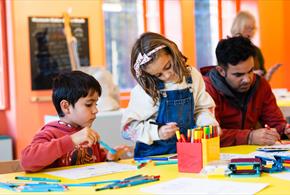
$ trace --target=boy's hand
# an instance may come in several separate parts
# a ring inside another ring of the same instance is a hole
[[[280,140],[280,135],[278,134],[276,129],[274,128],[269,129],[265,128],[259,128],[261,129],[254,130],[251,132],[252,136],[251,134],[252,139],[250,144],[261,145],[271,145],[275,144],[276,141]]]
[[[99,138],[100,137],[98,133],[95,132],[95,131],[88,127],[86,127],[81,130],[71,135],[72,140],[75,146],[80,145],[82,145],[82,147],[90,147],[97,142],[98,142]]]
[[[173,136],[175,136],[175,132],[180,129],[178,128],[176,123],[174,122],[170,122],[172,123],[167,123],[167,124],[160,127],[158,131],[159,136],[161,140],[166,140],[172,137]]]
[[[126,145],[122,145],[118,146],[114,148],[116,151],[116,152],[117,153],[113,154],[109,152],[107,154],[107,160],[118,160],[122,154],[126,152],[130,152],[130,147]]]

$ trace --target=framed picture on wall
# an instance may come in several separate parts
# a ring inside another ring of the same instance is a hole
[[[61,72],[71,71],[71,67],[68,48],[67,47],[66,38],[64,32],[64,22],[63,18],[59,17],[29,17],[29,28],[30,48],[31,70],[31,74],[32,90],[40,90],[51,89],[52,85],[52,80],[55,76]],[[70,18],[72,34],[77,40],[77,48],[79,60],[81,66],[90,66],[89,46],[88,25],[88,18]]]

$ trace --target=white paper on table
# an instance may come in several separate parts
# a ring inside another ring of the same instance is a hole
[[[225,195],[223,194],[228,194],[235,195],[233,194],[242,195],[254,194],[266,187],[269,184],[261,183],[235,182],[230,181],[218,180],[200,179],[192,178],[178,178],[169,181],[157,184],[147,187],[142,187],[140,190],[143,192],[157,194],[220,194]]]
[[[275,173],[269,174],[270,176],[275,177],[280,179],[289,180],[290,180],[290,172],[283,172],[281,173]]]
[[[68,169],[56,171],[52,171],[46,172],[44,173],[60,177],[62,177],[70,179],[79,179],[93,177],[102,175],[115,173],[120,172],[135,170],[137,169],[137,167],[133,165],[117,163],[115,162],[110,162],[106,163],[97,163],[93,165],[89,166]]]
[[[253,156],[249,154],[239,154],[225,153],[221,153],[220,156],[220,160],[230,160],[234,158],[252,158]]]
[[[280,144],[278,141],[276,144],[269,146],[264,146],[259,148],[278,148],[279,150],[279,148],[283,149],[287,149],[290,150],[290,144]]]

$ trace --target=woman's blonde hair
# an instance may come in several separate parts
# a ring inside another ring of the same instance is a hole
[[[145,70],[147,65],[151,63],[159,57],[160,53],[164,53],[171,56],[172,60],[173,71],[177,74],[178,78],[178,82],[182,82],[184,76],[190,76],[190,72],[186,64],[187,58],[179,50],[176,44],[172,41],[161,35],[157,33],[150,32],[146,32],[141,35],[137,40],[134,45],[131,52],[131,67],[130,67],[132,75],[149,96],[151,96],[155,104],[156,104],[159,98],[158,87],[158,83],[160,80],[155,76],[148,74]],[[151,51],[158,47],[164,45],[165,47],[157,51],[150,56],[151,60],[141,65],[139,69],[139,73],[136,73],[136,69],[134,67],[139,54],[143,55],[147,55]]]
[[[231,32],[232,36],[236,36],[242,34],[242,33],[246,27],[249,20],[251,20],[255,21],[255,20],[254,16],[250,13],[246,11],[240,11],[237,15],[234,20],[231,28]]]

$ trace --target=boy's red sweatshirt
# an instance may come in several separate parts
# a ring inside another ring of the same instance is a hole
[[[107,152],[105,150],[101,149],[98,143],[86,148],[75,147],[71,138],[70,135],[75,133],[81,129],[78,128],[70,127],[57,121],[46,124],[44,127],[43,126],[40,130],[34,137],[30,145],[29,145],[22,151],[21,164],[24,170],[28,172],[35,172],[45,168],[57,167],[75,165],[105,161]]]

